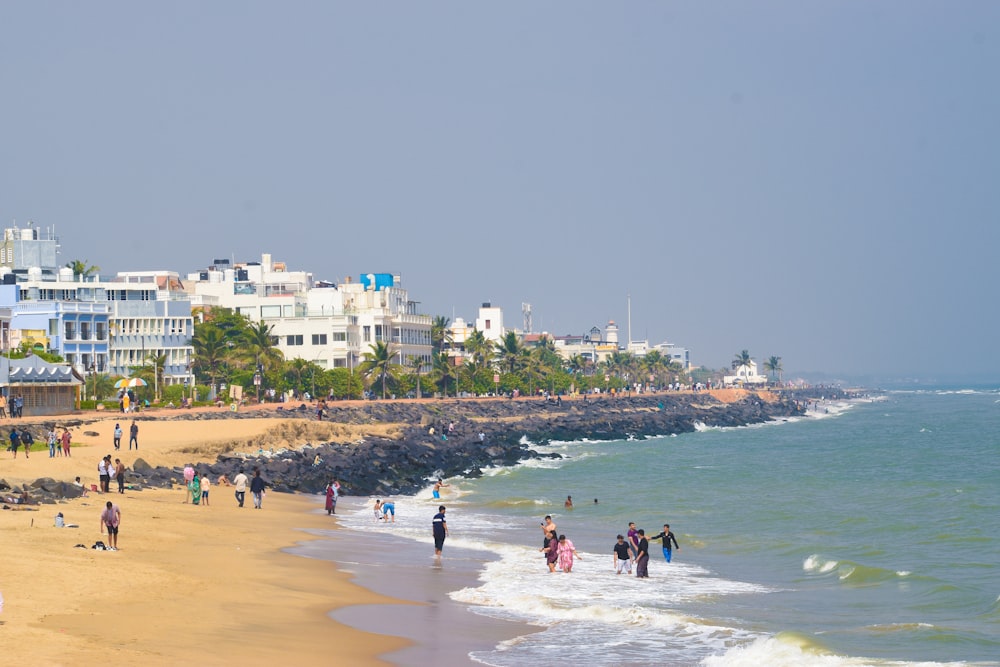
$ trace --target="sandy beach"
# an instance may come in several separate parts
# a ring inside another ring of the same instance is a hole
[[[54,505],[15,506],[0,513],[0,528],[5,564],[0,573],[4,607],[0,615],[0,650],[8,662],[35,665],[93,665],[131,660],[148,665],[172,665],[187,659],[203,664],[280,664],[290,660],[320,664],[384,664],[375,655],[405,647],[405,639],[371,634],[339,624],[328,616],[330,610],[348,605],[402,603],[354,585],[332,563],[283,553],[282,549],[316,539],[306,530],[329,529],[337,523],[322,511],[322,498],[268,492],[262,510],[238,508],[230,488],[212,486],[209,507],[185,504],[183,490],[128,490],[120,494],[113,491]],[[14,485],[45,477],[69,481],[78,475],[88,484],[97,483],[98,460],[109,453],[131,466],[138,454],[127,450],[127,435],[119,452],[112,450],[112,431],[117,420],[127,433],[129,420],[109,415],[74,429],[71,458],[49,458],[47,447],[38,441],[29,459],[0,450],[0,478]],[[256,419],[184,422],[140,420],[139,453],[150,465],[179,465],[199,458],[187,452],[213,449],[234,440],[258,438],[282,419]],[[100,539],[100,511],[109,499],[123,512],[118,552],[90,549]],[[41,441],[40,419],[19,420]],[[58,511],[75,527],[56,528],[53,522]],[[5,436],[11,423],[6,419],[0,426]]]

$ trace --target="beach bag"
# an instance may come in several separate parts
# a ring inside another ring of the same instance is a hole
[[[106,547],[103,541],[98,541],[93,545],[92,549],[99,550],[106,550]]]

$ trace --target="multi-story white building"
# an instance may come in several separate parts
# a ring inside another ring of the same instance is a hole
[[[191,367],[193,324],[189,302],[176,273],[165,271],[121,272],[112,280],[102,280],[99,275],[74,274],[71,268],[56,265],[58,242],[52,233],[40,234],[37,228],[5,229],[0,247],[0,318],[6,321],[4,343],[6,349],[24,343],[39,345],[60,355],[80,374],[99,373],[128,376],[134,368],[149,363],[150,357],[165,356],[164,381],[167,385],[192,381]]]
[[[363,274],[357,283],[348,278],[341,284],[315,283],[310,273],[289,272],[281,262],[273,262],[269,254],[263,254],[262,261],[232,266],[225,260],[217,260],[212,268],[188,275],[189,289],[194,305],[206,308],[221,307],[231,309],[254,322],[262,321],[271,326],[276,345],[287,359],[300,358],[325,368],[356,367],[376,341],[391,344],[397,363],[409,365],[414,357],[429,365],[431,352],[431,317],[416,313],[416,305],[401,286],[399,277],[388,274]]]

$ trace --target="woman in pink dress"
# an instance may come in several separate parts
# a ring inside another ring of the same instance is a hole
[[[560,535],[558,543],[558,554],[559,566],[562,571],[568,573],[572,571],[574,560],[574,556],[580,558],[574,547],[573,543],[567,539],[565,535]]]

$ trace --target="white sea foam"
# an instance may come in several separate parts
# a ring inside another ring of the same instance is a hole
[[[799,667],[806,665],[821,667],[919,667],[942,667],[964,665],[965,663],[906,662],[888,660],[842,656],[831,654],[802,636],[791,633],[781,633],[775,636],[761,637],[746,645],[735,646],[722,655],[708,657],[700,663],[708,667],[757,667],[764,664],[770,667]]]
[[[838,561],[825,559],[817,554],[813,554],[806,558],[803,563],[803,571],[824,574],[832,571],[838,567]]]

